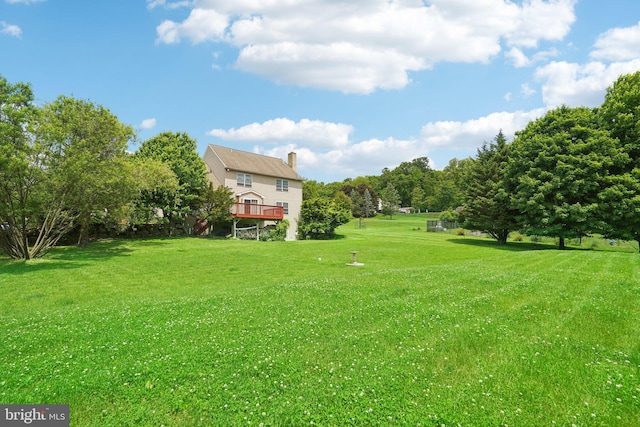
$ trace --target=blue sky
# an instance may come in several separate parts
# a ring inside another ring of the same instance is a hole
[[[164,131],[184,131],[197,140],[201,155],[208,143],[284,158],[290,150],[298,153],[298,172],[306,178],[330,182],[363,175],[379,175],[382,169],[423,156],[430,157],[432,168],[441,169],[452,159],[474,156],[478,147],[502,130],[509,137],[554,106],[599,106],[607,88],[620,74],[640,71],[640,1],[634,0],[349,0],[115,0],[108,1],[66,0],[0,0],[0,74],[11,82],[30,82],[41,105],[62,94],[99,103],[138,130],[140,142]]]

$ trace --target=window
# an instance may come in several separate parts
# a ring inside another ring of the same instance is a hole
[[[238,172],[236,176],[237,178],[237,186],[244,187],[252,187],[252,176],[249,174],[239,173]]]
[[[277,207],[278,206],[282,206],[284,209],[284,213],[285,215],[289,214],[288,203],[289,202],[276,202]]]
[[[276,179],[276,191],[279,191],[288,192],[288,180],[278,179]]]

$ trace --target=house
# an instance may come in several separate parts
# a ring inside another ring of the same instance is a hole
[[[247,226],[256,226],[256,239],[260,229],[286,219],[290,222],[286,240],[296,240],[298,223],[302,201],[302,178],[296,171],[296,152],[289,153],[286,163],[281,159],[210,144],[206,149],[203,159],[207,166],[209,179],[215,187],[224,185],[232,190],[237,203],[232,207],[233,224],[233,234],[235,238],[238,229]]]

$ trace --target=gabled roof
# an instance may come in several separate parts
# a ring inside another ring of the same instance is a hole
[[[235,195],[238,197],[242,197],[247,195],[250,194],[254,195],[263,199],[265,199],[265,196],[262,194],[258,192],[251,190],[247,191],[245,191],[236,193]]]
[[[281,159],[229,148],[215,145],[209,145],[209,147],[220,160],[225,168],[239,172],[251,173],[279,178],[284,178],[303,181],[303,179],[296,171]]]

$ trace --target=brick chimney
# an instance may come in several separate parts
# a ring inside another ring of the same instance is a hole
[[[291,152],[289,153],[288,154],[288,164],[295,172],[296,170],[297,156],[295,152]]]

